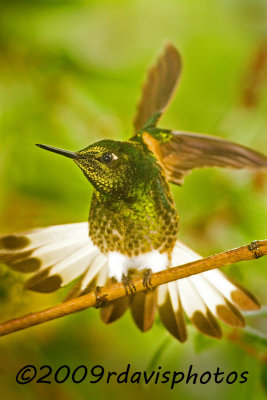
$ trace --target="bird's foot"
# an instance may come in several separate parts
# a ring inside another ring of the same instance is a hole
[[[129,277],[123,274],[122,277],[122,283],[123,283],[126,295],[130,294],[133,295],[136,291],[136,289],[133,283]]]
[[[147,289],[151,289],[152,287],[151,279],[152,271],[151,269],[146,269],[148,270],[145,270],[143,278],[143,286]]]
[[[99,308],[103,306],[106,300],[107,299],[105,299],[107,295],[105,294],[106,295],[101,295],[101,288],[100,286],[96,286],[94,289],[94,291],[96,299],[96,303],[94,307],[95,308]]]

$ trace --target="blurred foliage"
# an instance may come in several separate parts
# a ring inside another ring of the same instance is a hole
[[[267,6],[265,0],[166,0],[162,2],[155,0],[102,1],[90,0],[15,0],[11,2],[1,0],[0,11],[0,228],[2,233],[29,229],[33,227],[86,220],[92,190],[78,169],[69,161],[34,148],[34,143],[44,143],[72,150],[78,150],[95,141],[105,138],[126,139],[132,132],[131,121],[145,71],[169,39],[179,48],[183,58],[183,73],[179,89],[170,108],[162,120],[161,126],[184,130],[210,133],[236,141],[267,153],[267,37],[266,24]],[[97,309],[86,311],[1,339],[1,394],[10,399],[43,399],[124,398],[178,398],[207,399],[263,399],[266,388],[266,368],[250,349],[258,346],[252,331],[239,338],[245,342],[240,347],[228,328],[224,327],[225,339],[218,341],[203,337],[192,328],[188,342],[182,345],[169,337],[158,320],[150,332],[143,334],[136,329],[128,312],[116,325],[106,326],[100,322]],[[259,173],[211,170],[193,171],[182,188],[173,187],[181,221],[180,238],[205,256],[266,237],[267,204],[267,175]],[[32,384],[21,386],[15,384],[15,374],[25,364],[51,364],[54,369],[65,363],[71,366],[102,364],[106,370],[123,371],[130,362],[134,370],[157,368],[160,364],[163,369],[186,371],[191,363],[197,371],[216,370],[217,365],[226,372],[249,370],[248,382],[244,384],[179,385],[173,390],[163,385],[89,384],[36,385]],[[33,294],[23,291],[22,277],[2,266],[0,272],[1,319],[6,319],[55,304],[63,299],[67,289],[52,295]],[[260,301],[266,304],[266,258],[228,267],[227,272],[257,294]],[[266,331],[266,320],[262,315],[248,317],[249,324],[261,332]]]

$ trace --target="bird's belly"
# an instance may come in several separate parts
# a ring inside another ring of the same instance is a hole
[[[122,276],[127,274],[130,269],[133,269],[138,271],[146,269],[151,269],[152,272],[157,272],[164,269],[168,266],[169,262],[169,258],[167,253],[161,253],[157,250],[153,250],[146,253],[131,257],[115,251],[110,252],[107,254],[108,260],[108,276],[115,278],[119,283],[122,279]]]

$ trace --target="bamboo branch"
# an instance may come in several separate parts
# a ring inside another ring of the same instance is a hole
[[[151,287],[153,287],[210,270],[238,262],[262,257],[267,254],[267,240],[254,241],[250,244],[192,262],[180,266],[167,269],[151,275]],[[1,336],[52,320],[91,307],[98,306],[98,301],[94,290],[85,295],[65,302],[44,310],[28,314],[21,317],[4,322],[0,326],[0,336]],[[123,283],[116,283],[109,286],[102,288],[98,294],[106,303],[122,297],[126,295]],[[142,278],[137,278],[132,280],[137,292],[147,290],[144,287]]]

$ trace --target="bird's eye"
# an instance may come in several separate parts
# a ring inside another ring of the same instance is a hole
[[[105,163],[108,163],[112,161],[113,160],[113,156],[112,153],[107,152],[102,155],[100,160]]]

